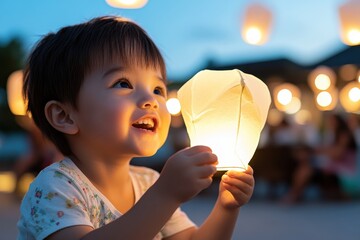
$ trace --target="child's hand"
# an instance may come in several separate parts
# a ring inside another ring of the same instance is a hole
[[[231,170],[226,173],[222,177],[220,184],[219,193],[219,197],[218,199],[222,207],[226,209],[235,209],[240,207],[247,203],[250,199],[252,195],[254,187],[255,182],[253,176],[253,170],[249,165],[248,168],[245,172]]]
[[[184,202],[195,196],[202,190],[210,186],[212,182],[212,177],[216,172],[217,156],[213,154],[210,148],[205,146],[197,146],[193,147],[187,148],[176,153],[168,159],[160,175],[158,182],[163,190],[165,190],[169,197],[173,197],[180,203]]]

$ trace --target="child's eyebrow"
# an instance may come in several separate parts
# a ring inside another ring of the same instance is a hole
[[[124,70],[124,67],[118,66],[111,68],[106,71],[105,72],[103,75],[103,77],[105,77],[112,74],[116,72],[120,72]]]

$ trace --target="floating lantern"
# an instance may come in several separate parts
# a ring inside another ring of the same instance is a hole
[[[242,35],[244,41],[250,44],[257,45],[261,45],[265,43],[270,35],[270,31],[272,22],[272,15],[270,11],[265,7],[261,5],[257,4],[250,4],[246,10],[245,15],[243,20]]]
[[[190,139],[191,146],[200,145],[204,145],[209,146],[218,157],[217,170],[227,170],[232,169],[245,170],[255,151],[259,142],[261,131],[265,124],[271,100],[270,94],[266,85],[259,79],[252,75],[244,73],[239,70],[227,70],[221,71],[205,70],[198,73],[181,87],[177,94],[181,104],[181,110]]]
[[[351,46],[352,45],[356,45],[360,44],[360,1],[358,0],[350,0],[345,3],[339,7],[339,15],[341,31],[341,38],[344,43]]]
[[[117,8],[125,8],[129,9],[142,8],[147,2],[147,0],[106,0],[107,3],[111,6]]]
[[[24,100],[22,93],[23,81],[23,71],[19,70],[14,72],[9,76],[7,83],[7,96],[9,107],[11,111],[14,115],[19,115],[24,116],[28,113],[26,113],[27,104]]]
[[[340,102],[343,107],[347,112],[351,112],[358,113],[360,112],[360,83],[356,81],[355,81],[348,83],[340,92]]]

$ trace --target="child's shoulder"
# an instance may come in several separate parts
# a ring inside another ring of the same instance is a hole
[[[58,162],[53,163],[45,168],[38,174],[34,180],[31,185],[36,186],[48,187],[52,188],[61,186],[64,183],[71,183],[77,185],[74,183],[83,181],[84,177],[81,176],[81,173],[75,165],[70,159],[66,158]]]
[[[76,166],[70,159],[66,158],[63,159],[63,160],[53,163],[45,168],[38,174],[37,178],[39,178],[51,175],[57,177],[55,176],[66,175],[75,175],[79,174],[79,171],[77,171],[77,167]]]

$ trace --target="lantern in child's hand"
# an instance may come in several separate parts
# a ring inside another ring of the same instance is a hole
[[[235,169],[245,171],[257,147],[262,129],[266,121],[267,115],[271,101],[270,93],[266,85],[259,79],[254,76],[236,69],[223,71],[203,70],[198,73],[181,87],[178,92],[178,97],[181,104],[181,110],[191,142],[191,146],[200,145],[209,146],[218,157],[217,171]]]

